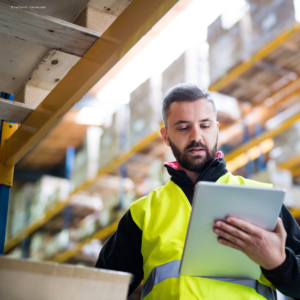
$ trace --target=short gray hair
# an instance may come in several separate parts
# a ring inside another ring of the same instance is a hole
[[[162,111],[163,120],[166,128],[167,126],[167,119],[170,114],[170,107],[173,102],[180,102],[185,101],[190,102],[195,101],[201,99],[205,99],[211,102],[215,114],[217,117],[217,112],[214,100],[213,99],[208,91],[202,88],[195,84],[186,83],[182,83],[175,86],[168,91],[163,100]]]

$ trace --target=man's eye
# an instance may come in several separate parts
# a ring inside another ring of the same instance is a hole
[[[179,131],[183,131],[189,128],[187,127],[183,127],[185,128],[179,128]]]
[[[210,126],[208,124],[207,126],[203,125],[200,127],[205,128],[210,128]]]

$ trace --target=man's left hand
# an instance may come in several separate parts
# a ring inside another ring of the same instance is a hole
[[[285,243],[287,235],[283,225],[282,221],[279,217],[277,223],[275,230],[272,232],[267,231],[240,219],[232,217],[227,217],[226,222],[218,220],[215,223],[214,232],[219,236],[217,241],[226,246],[228,246],[241,251],[247,255],[252,260],[267,270],[272,270],[283,264],[286,258],[285,247]]]

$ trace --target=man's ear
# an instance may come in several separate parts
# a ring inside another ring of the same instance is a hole
[[[220,123],[218,122],[216,122],[217,128],[219,132]]]
[[[167,135],[167,131],[166,127],[161,127],[160,132],[163,139],[167,146],[170,146]]]

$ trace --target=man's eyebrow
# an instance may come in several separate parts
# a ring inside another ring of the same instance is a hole
[[[200,122],[208,122],[206,121],[212,122],[212,119],[208,118],[200,120]]]
[[[174,124],[172,125],[174,126],[184,123],[190,123],[188,121],[184,120],[180,120],[178,121]]]
[[[174,124],[172,125],[175,126],[176,126],[180,124],[189,123],[189,121],[184,120],[180,120],[178,121]],[[206,118],[199,121],[200,122],[212,122],[212,119],[208,118]]]

